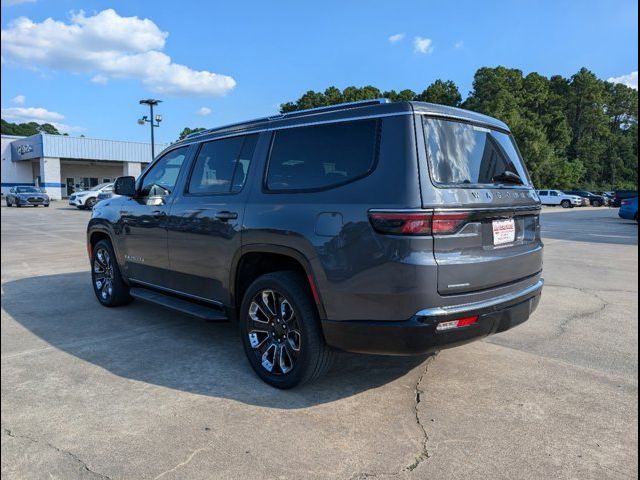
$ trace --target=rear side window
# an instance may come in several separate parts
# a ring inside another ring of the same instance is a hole
[[[234,193],[241,190],[245,182],[249,166],[257,141],[258,134],[254,135],[234,137],[203,143],[198,153],[189,182],[188,192],[196,194],[207,194]]]
[[[374,167],[377,155],[378,133],[378,119],[336,123],[286,129],[275,131],[266,179],[266,187],[272,191],[297,191],[325,189],[347,183],[370,173]]]
[[[437,184],[453,185],[514,184],[530,184],[529,178],[511,136],[500,131],[460,122],[436,119],[428,117],[422,117],[432,177]]]

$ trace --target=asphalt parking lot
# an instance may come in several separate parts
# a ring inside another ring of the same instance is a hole
[[[2,429],[2,478],[118,479],[281,478],[398,478],[453,479],[487,478],[536,479],[637,478],[638,442],[638,269],[637,224],[619,219],[614,209],[545,209],[543,216],[546,285],[539,309],[528,322],[511,331],[425,359],[342,355],[330,374],[317,383],[291,391],[279,391],[265,385],[249,370],[234,325],[205,323],[138,302],[120,309],[101,308],[91,292],[84,234],[89,212],[74,210],[59,202],[48,209],[2,209],[2,315],[1,319]]]

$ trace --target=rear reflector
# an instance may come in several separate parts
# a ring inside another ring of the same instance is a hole
[[[440,331],[449,330],[463,327],[471,325],[477,323],[479,316],[473,316],[450,321],[439,322],[435,330]]]
[[[469,213],[465,212],[448,213],[434,212],[409,212],[378,211],[369,213],[369,218],[372,225],[377,232],[385,234],[400,235],[429,235],[436,234],[438,235],[455,233],[469,218]]]

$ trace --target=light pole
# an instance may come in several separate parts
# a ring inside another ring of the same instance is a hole
[[[137,120],[140,125],[144,125],[146,122],[150,123],[151,131],[151,146],[152,162],[155,158],[155,153],[154,130],[155,127],[159,127],[162,120],[162,115],[154,115],[154,107],[163,101],[156,99],[144,99],[139,101],[140,104],[144,104],[149,105],[150,111],[150,117],[144,116]]]

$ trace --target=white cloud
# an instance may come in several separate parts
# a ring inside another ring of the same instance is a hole
[[[39,123],[48,123],[56,127],[60,132],[69,133],[83,131],[84,129],[80,127],[70,126],[60,122],[66,118],[62,114],[39,107],[11,107],[1,109],[1,117],[6,120],[11,122],[22,123],[34,122]]]
[[[153,21],[136,17],[123,17],[111,8],[87,17],[84,12],[72,13],[68,23],[49,18],[39,23],[23,16],[9,23],[8,29],[2,30],[2,55],[5,61],[11,60],[23,65],[33,67],[45,67],[77,73],[90,73],[95,83],[104,83],[112,78],[136,78],[154,92],[175,95],[207,96],[223,95],[236,86],[236,82],[232,77],[203,70],[198,71],[174,62],[168,55],[162,52],[168,33],[161,31]]]
[[[464,48],[464,41],[460,40],[461,41],[457,41],[454,45],[455,50],[456,49],[460,49]]]
[[[91,82],[99,84],[103,84],[103,85],[108,83],[109,79],[106,75],[100,74],[96,74],[91,78]]]
[[[632,88],[638,90],[638,71],[634,71],[629,74],[616,77],[612,77],[608,79],[609,82],[616,83],[620,83]]]
[[[23,95],[18,95],[11,99],[11,102],[17,105],[22,105],[25,103],[26,99],[27,98]]]
[[[395,34],[388,37],[388,41],[392,44],[395,44],[399,42],[405,38],[405,34],[403,33],[397,33],[399,34]]]
[[[1,0],[1,5],[2,7],[6,7],[13,6],[26,3],[35,3],[36,0]]]
[[[414,38],[414,52],[422,54],[428,54],[432,53],[434,49],[432,40],[418,36]]]
[[[206,116],[210,114],[211,114],[212,110],[210,108],[202,106],[196,113],[200,116]]]

